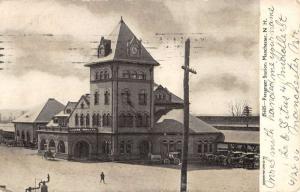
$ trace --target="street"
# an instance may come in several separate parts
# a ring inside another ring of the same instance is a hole
[[[49,192],[79,192],[122,191],[175,191],[179,191],[180,175],[180,170],[178,166],[171,165],[167,166],[161,166],[139,165],[111,162],[88,162],[82,163],[63,160],[57,160],[53,161],[42,159],[35,150],[19,148],[9,148],[5,146],[0,146],[0,185],[6,185],[7,188],[15,192],[22,192],[29,186],[34,187],[35,183],[35,178],[37,184],[41,179],[45,180],[48,173],[50,174]],[[189,191],[216,192],[226,191],[233,192],[253,192],[258,191],[259,170],[248,170],[239,168],[233,169],[227,169],[215,167],[202,167],[199,165],[189,165],[188,178],[188,187]],[[103,170],[106,184],[100,183],[100,175]]]

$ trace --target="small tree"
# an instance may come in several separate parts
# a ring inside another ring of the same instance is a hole
[[[245,107],[246,105],[247,107],[246,101],[234,101],[236,102],[231,102],[228,104],[228,108],[229,112],[231,115],[232,116],[234,117],[239,116],[243,116],[243,111]]]
[[[243,115],[246,119],[246,124],[247,128],[249,124],[249,117],[251,116],[252,112],[252,108],[247,105],[246,105],[243,110]]]

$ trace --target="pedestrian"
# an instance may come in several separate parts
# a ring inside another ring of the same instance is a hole
[[[101,181],[100,179],[100,184],[103,180],[103,183],[105,183],[105,176],[103,172],[100,174]]]

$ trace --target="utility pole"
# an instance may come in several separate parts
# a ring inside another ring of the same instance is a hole
[[[187,162],[188,152],[189,132],[189,74],[190,72],[196,75],[196,71],[190,68],[189,67],[190,46],[190,41],[188,38],[185,43],[185,62],[183,67],[182,65],[182,69],[184,69],[184,123],[183,140],[182,157],[181,178],[180,192],[187,192]]]

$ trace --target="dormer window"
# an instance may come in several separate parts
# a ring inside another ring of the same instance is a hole
[[[85,108],[84,107],[84,103],[81,103],[81,109]]]
[[[105,37],[101,37],[101,39],[100,43],[98,47],[98,58],[103,57],[104,57],[110,54],[112,50],[111,49],[111,40],[105,39],[103,38]]]

